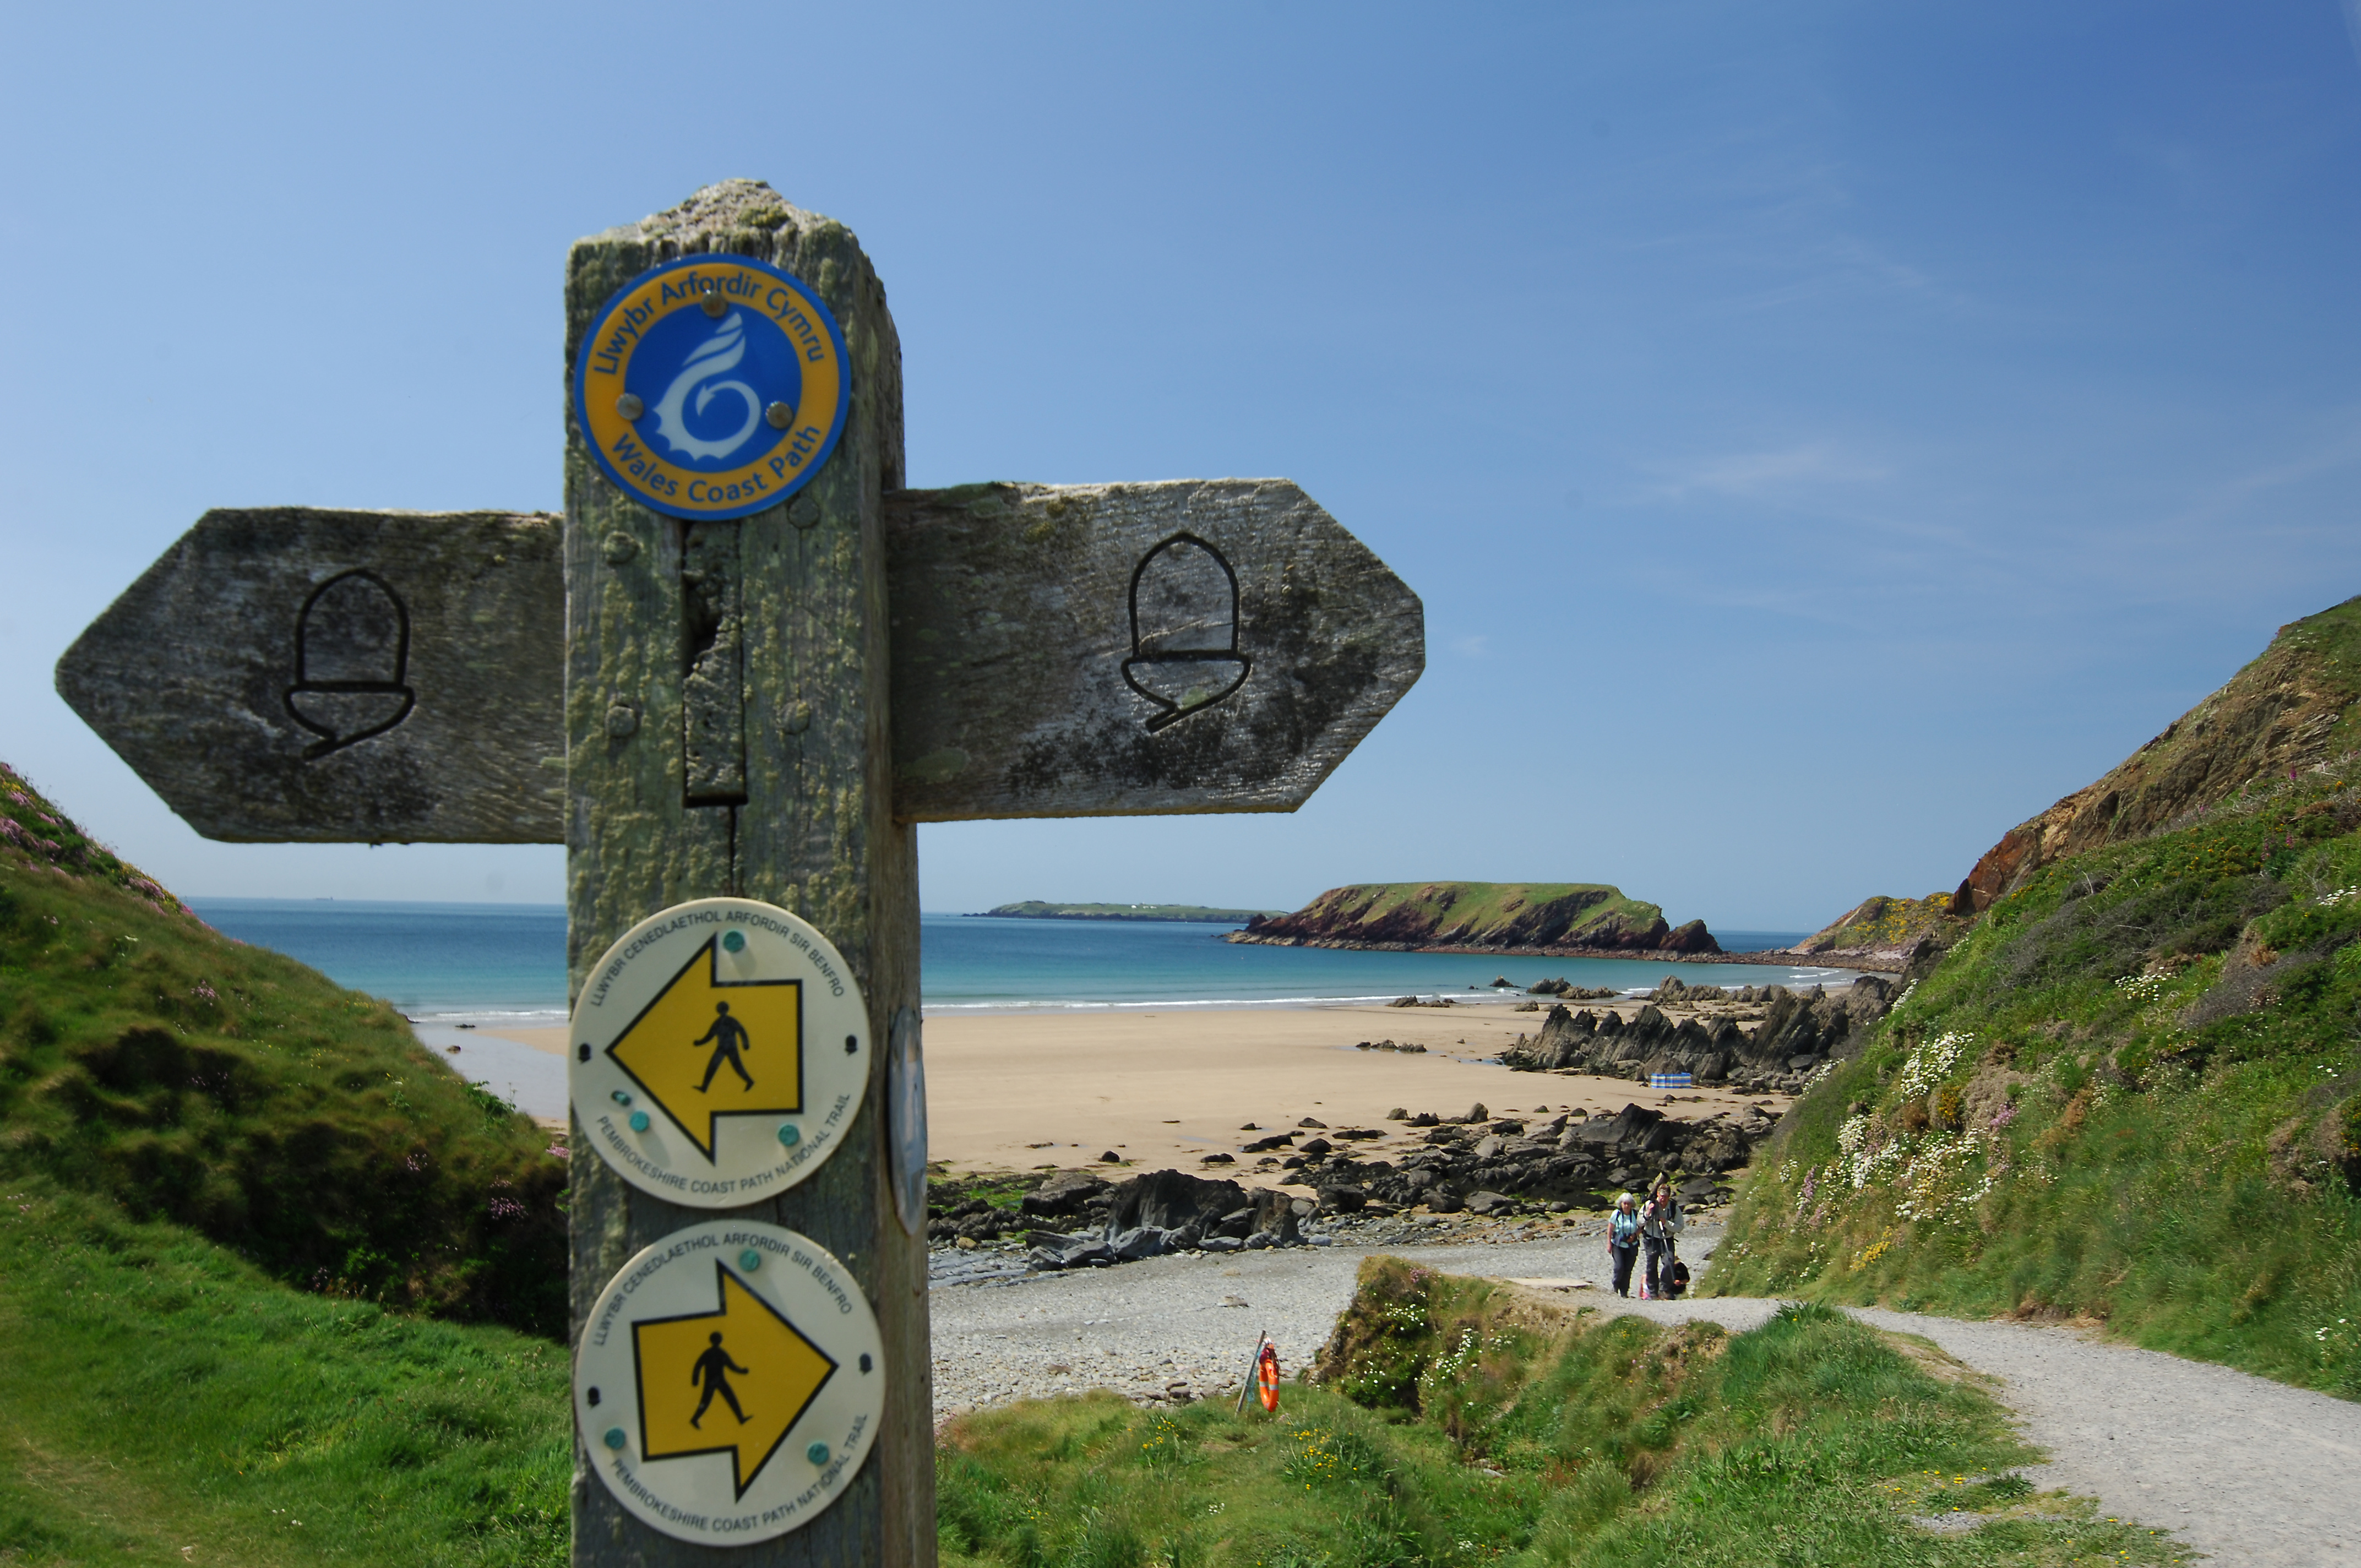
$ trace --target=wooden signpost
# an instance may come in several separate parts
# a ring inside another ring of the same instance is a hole
[[[909,1166],[918,1146],[917,822],[975,817],[1276,810],[1298,806],[1423,669],[1422,612],[1415,595],[1295,486],[1280,480],[905,489],[899,344],[882,286],[851,232],[751,181],[727,181],[656,217],[578,242],[567,261],[566,354],[578,394],[567,423],[565,516],[263,510],[210,512],[78,641],[59,665],[60,692],[186,819],[210,837],[237,840],[566,842],[571,991],[623,933],[655,912],[701,898],[754,899],[800,916],[833,943],[868,1009],[867,1091],[828,1159],[796,1185],[729,1214],[810,1238],[850,1274],[874,1316],[884,1358],[883,1415],[861,1467],[807,1523],[729,1554],[743,1563],[931,1564],[935,1552],[926,1245]],[[616,302],[653,296],[652,272],[695,257],[747,258],[794,288],[773,313],[834,430],[832,446],[805,430],[807,406],[761,392],[760,354],[714,281],[686,363],[666,396],[581,386],[619,366]],[[667,1201],[579,1151],[571,1170],[571,1281],[576,1334],[627,1260],[716,1213]],[[775,482],[753,466],[724,473],[736,515],[676,516],[633,499],[635,433],[653,431],[697,452],[762,431]],[[574,1561],[597,1565],[704,1563],[717,1551],[663,1534],[617,1502],[577,1431]],[[729,425],[735,435],[685,434],[692,411]]]

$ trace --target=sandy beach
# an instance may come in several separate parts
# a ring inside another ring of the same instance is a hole
[[[1200,1169],[1206,1154],[1235,1151],[1259,1130],[1290,1129],[1308,1116],[1334,1128],[1377,1128],[1388,1135],[1356,1147],[1379,1156],[1422,1140],[1423,1133],[1384,1119],[1391,1108],[1457,1117],[1479,1101],[1497,1115],[1573,1110],[1612,1113],[1634,1102],[1692,1120],[1775,1100],[1710,1090],[1653,1091],[1628,1080],[1515,1072],[1486,1059],[1539,1027],[1542,1014],[1488,1004],[1442,1009],[1386,1007],[1204,1008],[1167,1011],[929,1016],[925,1025],[930,1156],[957,1172],[1091,1165],[1110,1150],[1132,1168]],[[483,1031],[555,1055],[565,1053],[565,1030]],[[1356,1042],[1388,1040],[1425,1045],[1424,1054],[1356,1049]],[[1257,1175],[1253,1156],[1218,1172],[1246,1179]]]

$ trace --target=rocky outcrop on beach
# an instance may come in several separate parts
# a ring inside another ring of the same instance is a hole
[[[1760,1106],[1688,1122],[1632,1102],[1612,1116],[1494,1117],[1480,1104],[1451,1119],[1427,1113],[1401,1118],[1426,1129],[1422,1145],[1388,1157],[1364,1157],[1351,1146],[1377,1135],[1367,1129],[1295,1129],[1246,1145],[1245,1152],[1273,1151],[1262,1163],[1291,1185],[1311,1187],[1312,1197],[1164,1168],[1114,1182],[1088,1171],[1059,1172],[1024,1195],[1014,1212],[977,1201],[930,1223],[930,1239],[971,1247],[1011,1234],[1024,1237],[1027,1266],[1046,1271],[1114,1265],[1180,1252],[1226,1253],[1305,1245],[1304,1224],[1315,1217],[1380,1216],[1419,1208],[1436,1214],[1486,1216],[1609,1207],[1617,1192],[1666,1179],[1693,1205],[1728,1197],[1728,1174],[1743,1167],[1779,1118]]]
[[[1690,1073],[1697,1082],[1793,1092],[1821,1065],[1840,1054],[1861,1027],[1884,1015],[1900,988],[1883,979],[1865,977],[1838,993],[1818,988],[1798,992],[1781,986],[1722,988],[1668,980],[1629,1018],[1615,1011],[1552,1007],[1537,1037],[1502,1052],[1502,1061],[1514,1069],[1645,1080],[1655,1073]],[[1676,1019],[1664,1010],[1669,1005],[1686,1014]]]
[[[1163,1169],[1112,1183],[1085,1172],[1068,1173],[1026,1195],[1019,1205],[1027,1216],[1040,1223],[1027,1233],[1029,1265],[1046,1270],[1108,1265],[1183,1251],[1217,1253],[1299,1245],[1301,1219],[1312,1211],[1312,1201],[1270,1190],[1249,1190],[1235,1181]]]
[[[1556,1208],[1605,1208],[1617,1191],[1663,1178],[1672,1179],[1686,1202],[1706,1202],[1728,1191],[1723,1174],[1745,1166],[1754,1146],[1776,1124],[1777,1117],[1757,1106],[1734,1118],[1724,1113],[1698,1122],[1683,1121],[1634,1103],[1612,1116],[1583,1117],[1579,1113],[1539,1119],[1467,1117],[1439,1124],[1426,1132],[1426,1146],[1395,1159],[1360,1160],[1345,1150],[1306,1163],[1299,1179],[1314,1186],[1321,1212],[1356,1212],[1376,1204],[1405,1209],[1421,1203],[1438,1212],[1490,1214],[1537,1204]]]
[[[1311,1187],[1312,1196],[1165,1168],[1113,1181],[1087,1170],[1060,1172],[1041,1180],[1011,1209],[972,1199],[930,1222],[929,1240],[970,1248],[1021,1236],[1027,1267],[1046,1271],[1109,1266],[1175,1253],[1227,1253],[1306,1245],[1306,1223],[1422,1210],[1436,1214],[1486,1216],[1609,1207],[1619,1191],[1668,1179],[1689,1204],[1718,1201],[1729,1196],[1728,1174],[1742,1168],[1779,1118],[1760,1106],[1687,1122],[1634,1103],[1611,1116],[1493,1117],[1480,1103],[1461,1116],[1400,1116],[1424,1132],[1423,1144],[1386,1157],[1364,1157],[1353,1146],[1378,1135],[1370,1129],[1294,1128],[1246,1145],[1244,1152],[1269,1151],[1262,1164],[1290,1185]]]
[[[1252,919],[1227,940],[1262,944],[1389,950],[1431,950],[1559,956],[1684,955],[1719,953],[1719,944],[1700,919],[1672,927],[1657,905],[1627,898],[1611,884],[1429,883],[1356,884],[1330,890],[1291,915]]]

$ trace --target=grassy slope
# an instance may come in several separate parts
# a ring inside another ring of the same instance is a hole
[[[106,1201],[32,1177],[0,1183],[0,1562],[34,1567],[82,1563],[304,1564],[321,1561],[409,1564],[558,1565],[567,1559],[568,1364],[564,1347],[497,1327],[437,1322],[291,1289],[179,1226],[128,1222]]]
[[[1492,883],[1450,882],[1356,885],[1330,890],[1290,919],[1325,919],[1348,912],[1353,924],[1366,928],[1389,920],[1437,933],[1451,932],[1453,940],[1482,944],[1535,908],[1576,896],[1592,899],[1568,942],[1578,942],[1580,928],[1620,919],[1639,927],[1663,918],[1660,906],[1623,896],[1619,889],[1608,884]]]
[[[2247,789],[2190,828],[2055,862],[1992,909],[1881,1025],[1859,1058],[1836,1068],[1786,1118],[1781,1136],[1743,1189],[1710,1282],[1721,1293],[1795,1293],[1979,1315],[2007,1312],[2088,1314],[2139,1343],[2361,1398],[2361,779],[2318,773]]]
[[[2058,1497],[2028,1497],[2023,1482],[1977,1480],[2030,1459],[1993,1402],[1934,1354],[1913,1353],[1824,1308],[1803,1307],[1749,1334],[1577,1315],[1491,1286],[1374,1258],[1320,1370],[1325,1387],[1288,1386],[1277,1420],[1213,1402],[1170,1412],[1142,1411],[1105,1396],[1026,1404],[960,1418],[946,1430],[938,1466],[946,1568],[976,1564],[1297,1568],[1432,1564],[1949,1564],[2178,1561],[2172,1543]],[[1957,1504],[2001,1516],[1970,1536],[1933,1537],[1906,1523],[1910,1512]]]
[[[114,1198],[137,1216],[175,1220],[237,1250],[280,1278],[322,1290],[458,1316],[493,1319],[556,1338],[565,1329],[564,1164],[528,1120],[459,1079],[422,1048],[391,1009],[280,956],[232,941],[199,923],[159,888],[96,848],[21,778],[0,776],[0,805],[17,831],[0,834],[0,1175],[37,1172]]]

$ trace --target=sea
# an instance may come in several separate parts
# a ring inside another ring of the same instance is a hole
[[[1013,1012],[1119,1011],[1341,1004],[1450,993],[1464,1001],[1511,1000],[1492,986],[1505,977],[1518,989],[1559,975],[1578,985],[1641,992],[1674,973],[1694,983],[1812,985],[1850,981],[1852,971],[1806,965],[1686,965],[1639,959],[1541,959],[1341,950],[1226,943],[1220,938],[1235,926],[1177,922],[1045,920],[934,914],[921,916],[923,1007],[930,1017]],[[189,901],[201,916],[227,936],[297,958],[344,985],[384,999],[417,1021],[446,1025],[530,1027],[563,1024],[566,1014],[565,911],[563,905],[203,898]],[[1730,950],[1759,950],[1799,941],[1806,932],[1730,932],[1716,934]]]

